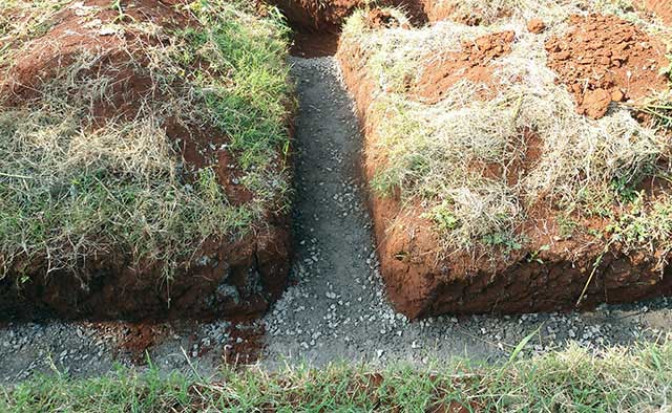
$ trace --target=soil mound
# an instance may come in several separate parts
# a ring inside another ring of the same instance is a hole
[[[469,26],[478,26],[490,24],[499,19],[505,18],[511,14],[511,10],[501,2],[467,2],[456,0],[422,0],[423,8],[427,16],[428,22],[435,22],[448,20]]]
[[[601,77],[583,79],[611,93],[622,87],[623,99],[643,97],[650,91],[642,79],[660,80],[649,67],[658,64],[653,43],[639,30],[615,17],[587,16],[590,42],[575,27],[563,42],[526,33],[528,18],[508,22],[514,33],[447,22],[420,29],[366,29],[363,13],[351,19],[344,29],[337,54],[347,86],[354,95],[365,133],[363,170],[370,189],[370,201],[381,266],[388,296],[398,310],[413,318],[449,313],[518,312],[550,311],[589,306],[601,302],[626,302],[672,292],[672,270],[669,266],[671,194],[667,190],[639,191],[640,185],[649,182],[660,188],[659,174],[668,175],[670,142],[659,130],[636,122],[627,108],[617,107],[595,120],[578,113],[572,90],[556,82],[558,70],[571,76],[570,64],[547,63],[547,49],[556,43],[562,52],[570,45],[588,68],[602,67],[592,53],[607,57]],[[447,70],[438,64],[440,76],[422,79],[435,56],[451,56]],[[428,99],[418,101],[408,79],[421,79]],[[636,87],[621,83],[621,70],[630,67]],[[490,93],[483,98],[483,78],[469,75],[469,69],[491,74],[484,84]],[[546,22],[548,32],[559,31],[560,20]],[[611,76],[611,82],[603,82],[604,72]],[[598,22],[605,34],[597,33]]]
[[[3,21],[22,18],[21,25],[3,25],[0,39],[8,40],[0,55],[0,152],[5,163],[0,167],[0,319],[50,317],[102,319],[148,319],[226,317],[259,313],[281,293],[289,269],[290,239],[287,214],[288,162],[283,148],[289,143],[288,120],[289,87],[282,30],[272,21],[264,21],[226,4],[196,7],[180,0],[156,1],[137,0],[116,2],[93,0],[64,3],[56,7],[25,3],[11,9],[0,7]],[[276,79],[257,87],[275,91],[251,98],[258,79]],[[265,119],[253,127],[248,118]],[[259,78],[246,77],[255,70]]]
[[[594,119],[599,119],[606,114],[611,103],[639,99],[651,95],[652,91],[666,91],[668,81],[659,71],[667,65],[664,47],[632,24],[615,16],[591,15],[587,17],[571,16],[572,29],[565,36],[550,38],[545,45],[549,55],[548,65],[558,73],[561,82],[567,85],[576,99],[578,112]]]
[[[446,90],[463,80],[489,85],[495,68],[490,64],[495,60],[509,53],[511,49],[511,45],[515,38],[515,32],[509,31],[491,34],[481,37],[472,42],[463,42],[461,52],[449,52],[438,55],[435,59],[427,59],[431,62],[427,65],[417,85],[417,92],[423,102],[436,103],[442,98]]]

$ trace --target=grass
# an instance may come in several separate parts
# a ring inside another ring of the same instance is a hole
[[[463,407],[468,411],[602,412],[613,411],[667,411],[672,408],[672,345],[667,339],[655,344],[640,345],[631,349],[613,348],[596,353],[572,344],[564,351],[531,358],[518,358],[523,343],[512,353],[509,362],[497,365],[478,365],[462,362],[438,363],[422,368],[398,365],[379,369],[369,366],[331,365],[323,369],[289,368],[272,374],[258,368],[236,370],[225,367],[220,376],[210,379],[175,373],[166,376],[153,369],[143,375],[123,369],[104,377],[76,381],[60,374],[42,377],[4,389],[0,394],[0,408],[6,412],[58,411],[79,412],[118,412],[213,411],[248,412],[259,411],[298,412],[338,411],[343,412],[366,411],[393,411],[416,412],[439,411],[439,407]]]
[[[84,47],[66,64],[38,84],[39,98],[16,105],[0,104],[0,262],[0,276],[27,273],[37,265],[49,272],[80,269],[87,260],[102,256],[130,256],[136,262],[160,262],[167,277],[188,264],[206,239],[223,240],[249,233],[262,225],[267,213],[284,213],[289,205],[289,176],[285,160],[289,147],[288,124],[292,91],[288,78],[286,28],[275,11],[263,19],[256,17],[249,3],[200,0],[174,6],[196,24],[172,28],[121,16],[101,26],[119,42],[113,50],[128,56],[99,67],[98,59],[114,54],[102,48]],[[0,7],[0,69],[11,79],[21,57],[40,45],[58,10],[82,7],[70,1],[7,2]],[[94,108],[120,97],[114,88],[119,72],[132,72],[131,78],[151,79],[150,91],[134,98],[138,107],[132,118],[113,112],[101,120]],[[220,153],[226,153],[241,171],[240,186],[252,193],[252,200],[243,204],[233,203],[227,196],[217,174]],[[184,159],[184,145],[192,145],[204,160],[197,167]],[[102,24],[94,17],[107,9],[93,7],[77,11],[93,26]],[[166,120],[171,120],[184,130],[178,138],[168,136]],[[150,40],[142,43],[128,33]],[[209,142],[202,139],[204,133],[211,135]]]
[[[634,14],[628,2],[544,1],[504,1],[492,2],[475,1],[459,3],[495,10],[508,7],[513,14],[492,21],[492,26],[470,27],[450,22],[439,22],[429,27],[412,30],[398,28],[375,30],[368,28],[364,14],[356,14],[345,25],[342,43],[359,47],[362,58],[356,63],[378,88],[366,114],[375,136],[367,150],[367,157],[378,165],[370,186],[381,196],[399,193],[403,204],[413,206],[422,205],[423,217],[431,221],[445,248],[453,250],[498,249],[507,252],[523,248],[529,241],[521,229],[534,209],[544,205],[557,212],[563,237],[583,226],[578,224],[599,209],[614,223],[634,214],[643,222],[648,235],[628,237],[628,247],[669,252],[671,244],[666,221],[658,218],[657,210],[665,210],[672,193],[656,199],[643,199],[639,208],[632,201],[643,197],[636,187],[646,177],[669,177],[668,159],[672,149],[669,137],[656,125],[639,124],[632,116],[628,107],[615,107],[602,119],[592,120],[576,113],[574,100],[563,84],[556,84],[556,74],[546,66],[545,39],[568,30],[564,21],[569,15],[591,12]],[[513,30],[517,36],[510,53],[494,61],[493,91],[463,79],[448,89],[438,103],[429,103],[413,95],[413,86],[422,78],[424,69],[439,66],[442,53],[460,51],[462,43],[505,30]],[[531,17],[540,17],[548,24],[548,32],[542,36],[529,34],[524,25]],[[530,132],[538,138],[541,154],[522,171],[520,166],[526,159],[531,147]],[[644,30],[658,34],[662,28],[639,21]],[[391,8],[390,12],[404,22],[402,13]],[[596,238],[611,237],[613,233],[600,233]],[[483,93],[494,93],[492,97],[482,98]],[[575,222],[570,229],[566,223]]]

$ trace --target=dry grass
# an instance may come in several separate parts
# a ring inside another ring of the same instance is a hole
[[[13,62],[1,69],[11,74],[16,56],[40,42],[57,9],[74,6],[90,23],[89,30],[104,30],[117,38],[128,59],[98,68],[106,50],[98,48],[82,50],[71,63],[57,69],[56,73],[39,86],[40,98],[18,107],[0,106],[0,248],[0,275],[16,272],[36,262],[47,267],[47,273],[64,268],[75,271],[88,260],[114,253],[128,255],[137,260],[162,261],[166,276],[189,262],[205,239],[223,239],[242,235],[260,226],[266,213],[285,210],[288,202],[289,178],[282,159],[289,145],[287,126],[290,89],[286,62],[286,30],[275,16],[261,20],[247,6],[220,1],[191,3],[187,12],[200,23],[200,28],[167,30],[152,23],[120,19],[103,26],[94,18],[99,9],[83,7],[74,1],[11,2],[0,5],[0,44],[7,45],[0,54],[0,62]],[[111,102],[116,72],[131,71],[135,76],[151,79],[151,90],[136,100],[137,111],[131,119],[113,115],[102,120],[94,117],[96,107]],[[239,183],[253,193],[253,199],[242,206],[230,203],[216,175],[218,152],[226,152],[243,172]],[[193,135],[202,136],[204,130],[213,131],[211,142],[201,142],[197,149],[206,159],[199,169],[185,162],[181,148]],[[184,127],[185,135],[176,140],[166,136],[166,121],[170,119]],[[132,40],[124,32],[138,33],[162,40],[148,43]]]
[[[615,223],[621,222],[625,216],[636,216],[640,227],[636,236],[616,223],[607,237],[616,237],[630,248],[662,249],[664,253],[670,252],[672,229],[669,218],[662,211],[670,211],[672,196],[665,196],[653,201],[634,189],[646,177],[656,176],[668,180],[671,169],[667,163],[672,147],[669,136],[653,127],[644,126],[633,119],[628,107],[612,107],[608,115],[596,121],[577,114],[573,98],[563,85],[555,83],[556,74],[546,66],[544,42],[548,37],[568,30],[563,21],[570,14],[581,13],[587,2],[555,1],[518,1],[506,2],[516,10],[511,18],[486,27],[470,27],[444,21],[415,31],[396,28],[380,31],[368,29],[361,13],[351,18],[346,25],[342,42],[356,44],[364,51],[363,69],[379,87],[366,118],[375,120],[375,143],[367,149],[367,156],[383,160],[371,185],[380,194],[389,194],[394,187],[400,189],[403,202],[421,201],[445,244],[452,249],[472,249],[476,244],[518,249],[527,239],[519,230],[535,206],[544,205],[579,220],[599,213]],[[437,104],[427,104],[409,97],[404,87],[421,79],[423,70],[439,64],[436,60],[444,51],[459,51],[463,41],[510,29],[517,34],[510,53],[496,60],[493,81],[497,93],[490,99],[479,98],[485,86],[464,80],[451,87]],[[541,140],[542,155],[525,171],[519,166],[528,152],[530,142],[526,131],[532,131]],[[524,24],[532,15],[552,24],[546,35],[531,35]],[[588,10],[609,13],[612,8],[592,3]],[[482,7],[498,7],[497,2],[481,2]],[[651,32],[659,30],[655,24],[643,27]]]
[[[5,52],[21,43],[42,35],[48,30],[53,13],[61,9],[72,0],[36,0],[32,1],[10,0],[4,0],[0,5],[0,56],[5,57]],[[0,64],[6,63],[4,59],[0,59]]]

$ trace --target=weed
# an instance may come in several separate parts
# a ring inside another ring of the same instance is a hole
[[[559,227],[559,235],[563,238],[571,238],[573,235],[579,224],[576,220],[572,219],[571,216],[566,215],[562,215],[557,218],[557,222]]]
[[[501,248],[508,252],[522,249],[522,244],[520,240],[514,237],[509,234],[501,233],[495,233],[493,234],[488,234],[483,237],[482,240],[485,245]]]
[[[544,263],[543,259],[539,258],[542,252],[550,250],[550,245],[546,244],[542,246],[538,249],[538,250],[530,252],[527,257],[527,262],[536,262],[543,265]]]

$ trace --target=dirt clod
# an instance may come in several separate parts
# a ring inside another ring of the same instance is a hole
[[[558,73],[560,82],[565,83],[576,99],[578,112],[597,120],[605,115],[612,101],[637,100],[645,97],[656,91],[667,90],[667,81],[659,72],[667,63],[664,47],[655,39],[650,37],[631,23],[614,16],[591,15],[587,17],[572,16],[570,20],[572,27],[567,36],[550,38],[545,46],[549,56],[548,65]]]
[[[531,19],[527,24],[527,28],[530,32],[535,34],[539,34],[545,31],[546,27],[545,23],[540,19]]]
[[[495,60],[509,53],[511,49],[511,45],[515,39],[515,34],[512,30],[479,37],[474,42],[463,42],[461,52],[447,52],[435,58],[431,58],[431,62],[425,69],[417,85],[417,92],[423,102],[435,103],[442,99],[444,92],[461,80],[468,80],[475,83],[489,84],[495,68],[490,64]]]

